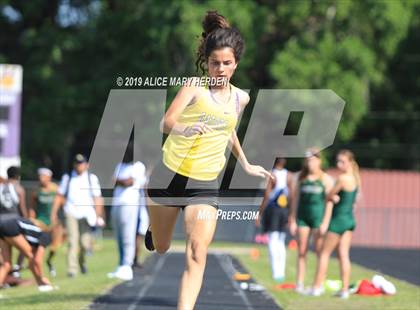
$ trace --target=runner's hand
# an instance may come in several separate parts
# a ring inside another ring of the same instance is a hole
[[[183,134],[184,136],[189,137],[193,136],[197,134],[201,135],[213,131],[213,129],[206,124],[202,122],[198,122],[191,126],[188,126],[184,129]]]
[[[263,178],[270,178],[273,180],[275,180],[274,176],[269,172],[261,166],[248,164],[244,169],[246,173],[252,176],[257,176]]]

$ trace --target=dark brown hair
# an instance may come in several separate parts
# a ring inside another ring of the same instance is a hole
[[[307,163],[307,158],[314,156],[322,160],[321,156],[320,151],[318,148],[312,147],[308,149],[305,155],[305,159],[303,162],[302,168],[300,173],[299,176],[299,181],[303,181],[309,174],[309,169]]]
[[[286,159],[282,157],[276,157],[274,164],[273,168],[274,167],[277,165],[282,165],[284,167],[286,163]]]
[[[201,69],[202,73],[205,74],[205,64],[207,61],[209,56],[213,50],[228,47],[232,48],[236,62],[238,63],[244,51],[245,47],[244,41],[239,31],[235,28],[230,26],[229,22],[227,21],[225,17],[217,13],[217,11],[208,11],[202,22],[203,29],[201,41],[197,53],[196,68],[197,72]]]

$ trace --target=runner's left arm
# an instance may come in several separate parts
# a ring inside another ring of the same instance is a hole
[[[253,165],[249,163],[243,151],[239,140],[237,136],[236,130],[233,130],[231,136],[229,140],[229,147],[234,155],[237,159],[247,174],[254,176],[257,176],[263,178],[270,178],[273,180],[275,180],[274,176],[269,172],[261,166],[257,165]],[[239,104],[240,105],[238,113],[238,119],[244,109],[250,100],[249,94],[241,90],[238,90]]]
[[[263,178],[270,178],[274,180],[274,176],[264,168],[261,166],[257,165],[253,165],[249,163],[243,151],[238,138],[235,130],[234,130],[229,141],[229,146],[232,151],[232,152],[239,162],[247,174],[254,176],[257,176]]]

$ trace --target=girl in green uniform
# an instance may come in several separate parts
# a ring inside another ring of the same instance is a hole
[[[52,175],[52,171],[47,168],[39,168],[38,170],[39,186],[37,190],[32,193],[32,207],[30,210],[30,217],[33,222],[45,232],[51,233],[52,242],[50,246],[50,251],[47,260],[47,264],[51,275],[55,277],[56,272],[52,264],[52,260],[59,245],[61,244],[63,232],[63,228],[61,223],[51,227],[50,216],[53,202],[57,192],[58,187],[55,183],[51,181]]]
[[[323,219],[326,200],[326,194],[332,188],[333,184],[332,178],[321,169],[322,161],[318,150],[313,149],[307,152],[302,171],[298,173],[297,181],[296,180],[292,197],[294,197],[290,217],[290,231],[292,235],[297,235],[298,247],[297,278],[296,291],[300,293],[304,292],[304,281],[306,265],[306,255],[308,247],[309,239],[312,233],[315,246],[315,250],[318,256],[322,245],[322,238],[319,229]]]
[[[318,264],[315,280],[311,294],[315,296],[321,295],[322,291],[321,287],[326,275],[328,267],[329,258],[333,250],[337,248],[343,286],[338,296],[342,298],[349,298],[349,293],[348,291],[351,265],[349,255],[352,233],[355,227],[355,222],[353,214],[353,207],[360,184],[359,169],[352,152],[348,150],[341,150],[337,156],[337,167],[341,172],[334,187],[329,194],[323,223],[320,228],[321,233],[326,233]]]

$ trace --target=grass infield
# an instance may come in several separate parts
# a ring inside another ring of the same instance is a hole
[[[271,277],[270,265],[268,255],[267,247],[261,246],[256,246],[260,251],[260,256],[258,260],[253,260],[249,254],[242,254],[236,255],[242,263],[250,272],[257,281],[266,287],[271,294],[275,299],[283,308],[288,310],[297,309],[301,310],[305,309],[333,309],[341,310],[350,309],[365,310],[382,309],[380,310],[401,309],[420,309],[420,287],[408,283],[389,276],[385,276],[387,280],[391,281],[397,288],[397,294],[393,296],[371,296],[351,295],[348,300],[342,300],[333,296],[333,293],[326,293],[322,296],[316,297],[303,296],[291,290],[279,290],[275,288],[275,283]],[[376,272],[372,270],[362,267],[356,264],[352,264],[351,281],[350,283],[354,283],[358,280],[366,279],[370,280]],[[296,251],[288,250],[286,268],[286,282],[294,283],[296,272]],[[309,253],[307,264],[307,272],[305,282],[305,286],[311,285],[314,278],[316,263],[316,258],[313,253]],[[327,279],[340,279],[339,267],[337,259],[333,258],[330,261]]]

